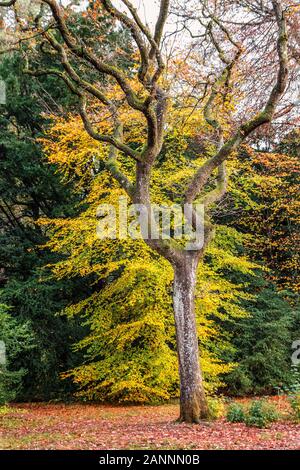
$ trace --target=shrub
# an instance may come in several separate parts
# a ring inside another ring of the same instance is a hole
[[[245,422],[245,411],[243,406],[237,403],[231,403],[228,408],[226,417],[228,421],[232,423]]]
[[[296,420],[296,421],[300,421],[300,394],[297,395],[289,397],[289,401],[292,409],[292,418]]]
[[[288,394],[292,393],[293,394],[300,395],[300,370],[298,365],[292,365],[292,375],[291,382],[288,389]]]
[[[0,407],[4,406],[15,398],[20,387],[20,384],[25,372],[26,371],[22,370],[12,372],[7,370],[4,366],[0,365]]]
[[[282,386],[278,387],[277,388],[279,394],[284,394],[289,396],[300,395],[300,370],[298,365],[292,365],[291,371],[291,375],[289,383]]]
[[[208,397],[208,404],[210,416],[210,419],[215,420],[220,418],[224,416],[225,412],[225,407],[224,402],[222,398],[214,397]]]
[[[247,408],[237,403],[233,403],[228,407],[227,416],[227,421],[234,423],[244,423],[248,426],[251,426],[261,428],[267,427],[270,423],[277,420],[279,416],[275,407],[264,400],[253,400]]]
[[[300,421],[300,370],[298,365],[292,365],[291,380],[289,384],[285,386],[278,388],[278,392],[281,394],[284,394],[288,396],[288,400],[290,404],[292,412],[290,413],[289,418],[293,420]]]
[[[250,406],[246,413],[245,422],[247,426],[251,426],[261,428],[267,427],[270,423],[275,421],[278,419],[278,415],[277,411],[275,407],[264,400],[253,400]]]

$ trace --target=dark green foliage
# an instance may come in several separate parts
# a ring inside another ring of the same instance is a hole
[[[70,382],[61,380],[60,374],[77,365],[82,354],[73,352],[72,345],[80,339],[82,328],[79,321],[60,316],[59,313],[70,303],[79,301],[83,295],[89,295],[88,281],[80,279],[64,280],[52,280],[50,269],[44,267],[57,261],[58,257],[42,247],[47,241],[48,235],[45,229],[38,224],[39,217],[68,217],[77,210],[77,204],[82,195],[74,195],[72,188],[65,184],[54,166],[50,165],[43,153],[38,139],[44,136],[44,132],[50,123],[49,114],[62,115],[75,110],[76,98],[71,94],[66,86],[55,76],[41,76],[37,80],[21,72],[25,65],[18,53],[0,57],[0,78],[5,81],[7,90],[7,104],[0,106],[0,301],[12,306],[12,314],[17,322],[28,322],[33,340],[33,347],[27,354],[16,358],[16,366],[23,370],[22,388],[18,387],[18,399],[46,400],[52,398],[62,398],[72,390]],[[123,47],[128,53],[128,62],[119,65],[131,68],[134,64],[130,58],[130,34],[125,30],[120,31],[114,23],[101,17],[101,27],[105,33],[105,38],[98,52],[104,48],[117,58],[116,47]],[[92,29],[89,18],[74,14],[69,17],[69,27],[85,38],[86,44],[94,40],[94,35],[101,33]],[[46,53],[39,56],[39,66],[61,67],[51,56]],[[31,51],[28,55],[30,67],[37,68],[36,57]],[[74,60],[73,67],[77,67],[78,63]]]
[[[25,355],[21,355],[15,360],[15,364],[26,371],[23,381],[23,387],[18,394],[18,398],[24,400],[46,400],[57,397],[63,398],[66,393],[71,392],[72,388],[69,382],[60,380],[60,374],[77,363],[75,358],[79,355],[72,352],[72,345],[80,336],[81,328],[76,321],[68,320],[58,314],[67,301],[69,297],[76,297],[76,284],[55,282],[52,280],[41,282],[42,278],[37,273],[25,280],[14,279],[9,281],[1,293],[1,298],[13,306],[13,315],[19,321],[30,321],[30,331],[33,338],[33,348]]]
[[[249,426],[261,428],[265,428],[271,423],[277,420],[279,416],[276,410],[275,406],[269,403],[264,400],[253,400],[250,405],[248,410],[246,414],[245,421],[246,425]]]
[[[234,164],[236,168],[232,175],[232,182],[221,211],[216,209],[215,217],[217,221],[233,227],[240,233],[243,240],[238,250],[263,267],[268,266],[269,270],[256,270],[256,276],[239,276],[232,280],[244,286],[251,297],[242,301],[241,305],[248,312],[249,316],[225,325],[235,350],[229,358],[233,361],[239,364],[225,379],[228,386],[227,392],[235,395],[276,393],[279,387],[288,387],[292,380],[291,358],[293,341],[300,337],[300,309],[297,291],[298,279],[297,263],[298,255],[297,244],[299,238],[297,200],[299,176],[299,166],[295,158],[280,158],[280,154],[255,152],[250,146],[243,146]],[[293,142],[297,144],[297,131],[293,136],[289,135],[277,149],[296,156],[297,152],[288,146]]]
[[[80,326],[57,315],[71,299],[80,294],[81,281],[61,282],[51,280],[50,271],[45,269],[46,264],[54,262],[57,258],[41,247],[47,240],[47,233],[37,223],[40,217],[67,216],[73,212],[77,201],[69,187],[63,184],[54,167],[49,165],[46,161],[37,139],[48,122],[41,116],[44,109],[49,109],[50,103],[45,102],[48,96],[45,87],[42,93],[41,85],[21,73],[19,56],[15,55],[2,60],[0,66],[0,75],[7,85],[7,104],[0,108],[0,264],[0,301],[11,307],[11,314],[18,324],[27,324],[32,338],[32,347],[26,354],[18,355],[14,360],[15,370],[22,370],[22,387],[16,387],[17,399],[37,399],[42,400],[64,395],[70,388],[69,382],[60,380],[60,373],[77,364],[71,345],[79,338]],[[53,80],[42,85],[53,86]]]
[[[0,303],[0,338],[1,343],[0,380],[0,406],[10,401],[14,400],[22,386],[22,380],[26,373],[26,369],[22,368],[15,368],[19,358],[30,353],[34,343],[34,339],[31,333],[30,323],[20,323],[7,313],[9,309]]]
[[[292,411],[292,419],[296,420],[298,423],[300,420],[300,394],[296,395],[289,397],[289,400]]]
[[[240,308],[249,315],[242,317],[220,321],[220,328],[222,332],[228,339],[231,347],[226,350],[219,352],[221,359],[237,363],[237,367],[224,377],[225,386],[224,391],[229,394],[239,396],[247,395],[276,393],[279,387],[290,384],[292,380],[291,358],[293,341],[299,337],[300,308],[297,302],[297,297],[286,291],[278,291],[275,285],[265,279],[266,273],[261,268],[254,269],[253,275],[232,269],[228,266],[226,270],[222,269],[223,276],[235,284],[242,286],[247,295],[240,300]],[[244,237],[240,235],[240,240],[234,240],[230,250],[238,256],[246,254],[242,242]],[[227,234],[227,240],[221,240],[223,248],[231,239]]]
[[[271,423],[277,420],[279,416],[275,406],[265,400],[254,400],[246,407],[241,404],[237,403],[232,403],[228,408],[226,417],[228,422],[235,423],[244,423],[248,426],[252,427],[265,428]]]
[[[228,408],[226,417],[227,421],[231,422],[232,423],[237,423],[244,422],[245,420],[245,412],[244,408],[241,404],[235,403],[231,403]]]
[[[226,381],[230,393],[235,395],[264,394],[277,392],[278,387],[289,384],[292,379],[291,358],[291,352],[292,338],[295,321],[300,315],[299,309],[293,308],[286,299],[284,292],[278,292],[270,285],[264,285],[261,278],[261,286],[257,285],[254,298],[244,301],[244,305],[250,316],[232,323],[228,327],[232,335],[232,343],[235,349],[232,359],[238,363],[238,367],[227,376]],[[253,292],[253,284],[255,280],[252,279],[251,292]]]
[[[288,386],[282,389],[285,394],[292,395],[300,395],[300,366],[295,364],[292,365],[291,380]]]

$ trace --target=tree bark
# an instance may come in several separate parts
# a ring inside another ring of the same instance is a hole
[[[196,275],[199,259],[203,251],[184,251],[174,250],[171,245],[167,247],[161,243],[161,240],[155,240],[150,238],[144,239],[148,245],[164,257],[173,265],[174,271],[174,312],[177,342],[177,348],[179,363],[180,391],[180,421],[191,423],[199,423],[201,419],[206,419],[210,416],[205,395],[199,357],[198,337],[197,333],[195,313],[195,297]],[[147,164],[138,162],[137,167],[136,188],[134,202],[140,204],[144,204],[149,210],[151,214],[151,204],[150,200],[149,187],[151,167]]]
[[[174,266],[175,277],[174,278],[174,310],[177,341],[177,348],[179,363],[180,389],[180,421],[191,423],[199,423],[201,419],[207,419],[209,416],[209,412],[203,384],[202,373],[199,358],[199,351],[195,312],[195,298],[196,274],[198,263],[198,258],[195,253],[190,253],[186,252],[183,256],[180,262]]]

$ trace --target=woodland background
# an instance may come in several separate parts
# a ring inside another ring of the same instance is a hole
[[[172,276],[167,262],[153,253],[141,242],[127,240],[102,242],[96,235],[96,208],[101,203],[115,203],[122,192],[101,162],[102,148],[85,133],[72,96],[55,76],[43,76],[35,79],[23,73],[19,51],[1,56],[0,75],[7,88],[7,104],[0,106],[0,338],[6,343],[8,364],[1,369],[0,404],[9,401],[90,400],[116,403],[158,403],[178,398],[178,380],[175,335],[171,306]],[[291,366],[292,343],[300,338],[299,275],[299,216],[300,130],[295,123],[279,140],[268,126],[262,129],[229,160],[230,185],[224,199],[214,207],[213,218],[218,232],[206,255],[206,263],[199,268],[199,287],[197,293],[197,317],[202,365],[209,394],[221,393],[234,396],[275,394],[294,385],[298,377],[297,368]],[[170,125],[162,152],[154,174],[154,194],[157,202],[167,202],[166,193],[173,199],[193,170],[195,152],[203,160],[213,152],[211,130],[199,112],[189,118],[189,110],[173,107],[174,126]],[[105,33],[112,47],[127,40],[130,51],[130,39],[126,31],[116,29],[107,21]],[[132,142],[139,143],[140,128],[134,113],[127,115],[127,130]],[[88,20],[79,15],[75,23],[81,34],[91,38]],[[167,192],[163,194],[155,190],[155,179],[167,181]],[[182,60],[172,65],[183,77],[188,73]]]

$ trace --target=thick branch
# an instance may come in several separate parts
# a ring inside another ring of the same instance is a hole
[[[134,193],[134,187],[133,185],[120,169],[118,165],[117,158],[117,148],[113,145],[111,145],[110,148],[109,156],[108,160],[104,162],[105,165],[112,175],[118,182],[123,189],[124,189],[132,200]],[[119,141],[123,141],[123,128],[122,124],[119,120],[115,125],[114,134],[114,138]]]
[[[113,5],[110,0],[100,0],[106,10],[112,17],[116,17],[119,21],[129,29],[138,47],[140,53],[141,59],[141,64],[138,75],[140,81],[143,83],[145,82],[145,78],[148,71],[149,61],[149,56],[147,48],[140,33],[140,29],[136,22],[130,18],[125,14],[121,12],[116,8]]]
[[[8,7],[13,6],[16,2],[18,0],[9,0],[6,2],[0,2],[0,7]]]
[[[138,27],[148,40],[151,47],[151,50],[149,55],[149,59],[152,60],[155,56],[157,63],[157,68],[154,73],[150,81],[150,85],[154,85],[158,80],[161,74],[165,67],[165,65],[161,55],[159,46],[156,42],[151,32],[147,26],[143,24],[137,12],[136,8],[133,6],[131,1],[127,0],[121,0],[126,6],[132,15]]]
[[[226,165],[224,161],[218,168],[217,183],[215,189],[214,189],[210,191],[205,195],[201,201],[201,202],[204,206],[206,208],[220,201],[226,193],[227,189],[227,184]]]
[[[91,137],[96,140],[102,142],[110,144],[125,154],[131,157],[136,161],[140,161],[140,154],[122,142],[114,136],[106,135],[97,133],[94,129],[88,117],[86,110],[86,99],[82,93],[80,99],[80,107],[79,111],[86,130]]]
[[[103,92],[102,90],[83,79],[79,76],[75,70],[71,65],[68,59],[67,53],[63,46],[57,41],[55,39],[52,34],[48,33],[44,35],[53,48],[59,53],[62,65],[67,73],[73,81],[79,85],[82,89],[88,91],[89,93],[111,109],[114,114],[116,111],[114,104]]]
[[[160,9],[158,19],[156,23],[155,30],[154,39],[157,46],[159,48],[161,42],[163,31],[168,15],[169,10],[170,0],[161,0],[160,3]],[[150,58],[154,57],[155,52],[155,48],[152,47],[152,48],[150,52]]]

